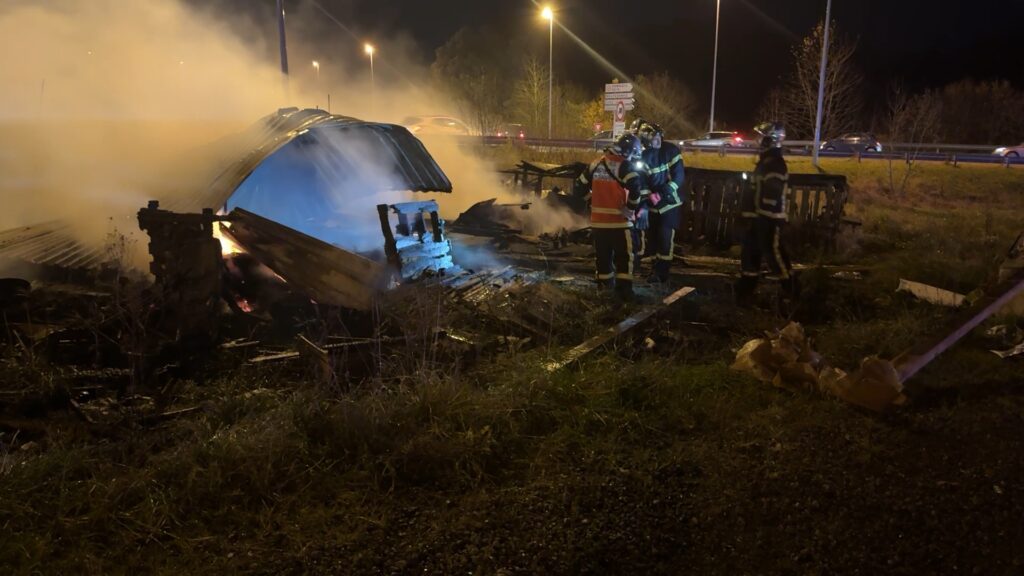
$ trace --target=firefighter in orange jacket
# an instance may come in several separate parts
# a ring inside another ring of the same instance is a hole
[[[634,134],[625,134],[606,150],[604,155],[592,163],[579,177],[581,184],[590,184],[591,230],[596,256],[597,280],[609,287],[613,287],[617,295],[624,300],[631,300],[633,296],[633,227],[634,215],[649,193],[646,188],[641,157],[643,148],[640,141]]]

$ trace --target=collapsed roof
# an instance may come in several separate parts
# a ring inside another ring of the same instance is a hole
[[[217,209],[226,205],[233,194],[253,176],[258,175],[258,169],[278,152],[308,152],[318,143],[327,145],[325,152],[313,159],[321,170],[358,176],[360,181],[369,181],[379,189],[362,192],[406,191],[417,192],[452,192],[452,184],[420,141],[402,126],[368,122],[349,117],[331,114],[321,110],[288,108],[264,117],[245,132],[225,139],[212,145],[216,158],[211,169],[199,172],[204,186],[195,188],[195,193],[176,198],[160,199],[162,205],[179,212],[197,212],[204,208]]]
[[[164,181],[165,190],[145,191],[169,210],[183,213],[241,207],[291,227],[307,220],[308,212],[323,214],[324,188],[340,183],[349,190],[334,191],[334,205],[345,204],[350,194],[371,195],[389,192],[451,192],[453,185],[420,141],[402,126],[368,122],[319,110],[287,108],[266,116],[245,131],[205,147],[176,166]],[[65,268],[96,268],[111,256],[105,246],[82,244],[67,221],[52,221],[0,232],[0,261],[14,261]],[[358,220],[377,226],[373,210],[376,202],[368,202],[371,211]],[[298,228],[303,232],[330,242],[334,241],[314,230]],[[306,178],[296,185],[293,178]]]

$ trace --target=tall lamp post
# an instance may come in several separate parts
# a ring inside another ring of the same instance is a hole
[[[316,72],[316,89],[318,92],[321,88],[320,77],[320,64],[317,60],[313,60],[312,65]],[[328,103],[328,112],[330,107]],[[319,110],[319,106],[317,103],[317,107]],[[317,100],[318,103],[318,97]]]
[[[818,95],[815,128],[813,148],[812,152],[813,156],[813,165],[819,169],[819,152],[821,133],[821,127],[823,110],[824,89],[825,85],[827,62],[827,53],[829,42],[831,0],[827,0],[826,11],[823,33],[823,42],[819,75]]]
[[[553,27],[554,16],[551,7],[545,7],[542,11],[542,17],[549,21],[549,80],[548,109],[548,139],[550,140],[552,136],[552,121],[553,99]]]
[[[371,81],[371,109],[375,109],[375,88],[374,71],[373,58],[375,51],[375,47],[367,42],[364,46],[364,51],[369,57]]]
[[[717,0],[716,13],[715,42],[713,64],[713,73],[711,99],[710,113],[709,132],[714,130],[715,101],[716,97],[717,65],[717,61],[719,38],[719,24],[721,0]]]

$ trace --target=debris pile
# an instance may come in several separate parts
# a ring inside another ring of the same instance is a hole
[[[833,395],[845,401],[880,412],[892,405],[902,404],[906,400],[898,373],[890,362],[874,357],[863,360],[860,371],[852,375],[828,365],[819,353],[814,351],[800,324],[792,322],[779,331],[748,342],[738,351],[732,369],[749,374],[763,382],[794,391],[818,391]]]

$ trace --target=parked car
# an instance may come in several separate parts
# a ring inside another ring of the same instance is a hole
[[[471,131],[467,125],[459,119],[447,116],[413,116],[405,119],[402,124],[416,135],[470,135]]]
[[[997,148],[992,153],[1003,157],[1015,158],[1024,157],[1024,141],[1020,145],[1016,146],[1001,147]]]
[[[711,131],[695,139],[684,140],[679,144],[685,146],[712,147],[716,148],[723,147],[741,147],[753,145],[738,132],[720,131]]]
[[[592,142],[594,149],[601,149],[612,144],[614,142],[613,131],[609,130],[605,130],[594,134],[588,139]]]
[[[505,124],[496,133],[497,137],[512,139],[526,139],[525,127],[521,124]]]
[[[867,133],[848,133],[836,138],[823,142],[820,147],[820,150],[850,153],[867,152],[882,152],[883,148],[881,144],[873,134]]]

